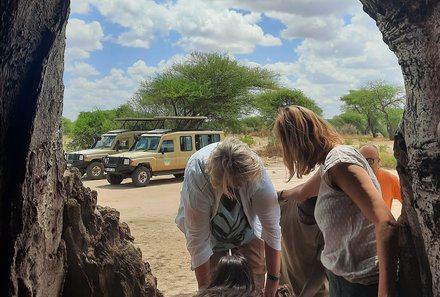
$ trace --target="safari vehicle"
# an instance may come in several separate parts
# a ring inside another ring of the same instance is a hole
[[[124,178],[131,178],[134,185],[139,187],[148,185],[152,176],[173,174],[177,178],[182,178],[184,173],[185,166],[188,160],[193,153],[208,144],[221,141],[224,137],[224,131],[215,131],[205,130],[197,131],[193,130],[185,131],[181,131],[162,129],[158,129],[142,134],[130,151],[109,156],[104,158],[104,163],[107,181],[111,184],[120,184]]]
[[[93,179],[100,179],[104,177],[104,167],[102,163],[102,158],[106,156],[125,151],[127,151],[133,146],[137,139],[141,134],[162,124],[163,120],[152,118],[123,118],[121,119],[115,119],[122,122],[122,128],[117,130],[113,130],[106,133],[97,138],[94,144],[88,149],[67,153],[65,155],[68,168],[77,167],[82,174],[86,173],[88,178]]]

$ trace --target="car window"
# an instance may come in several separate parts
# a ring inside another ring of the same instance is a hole
[[[162,143],[160,151],[169,152],[174,152],[174,145],[173,140],[164,140]]]
[[[180,150],[183,151],[192,151],[192,137],[190,136],[181,136],[180,139]]]
[[[195,135],[196,150],[198,150],[209,144],[217,142],[221,141],[220,140],[220,135],[218,134],[205,134],[201,135]]]

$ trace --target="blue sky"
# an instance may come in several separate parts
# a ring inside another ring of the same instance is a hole
[[[384,80],[392,84],[403,85],[402,74],[396,58],[383,41],[382,37],[373,20],[363,11],[360,1],[348,0],[329,1],[325,0],[253,0],[185,0],[163,1],[137,0],[73,0],[71,4],[71,13],[67,27],[64,82],[65,90],[63,116],[75,121],[80,111],[87,111],[111,109],[127,102],[137,90],[141,82],[161,72],[174,62],[184,60],[191,51],[228,53],[245,65],[257,65],[278,73],[282,86],[300,89],[323,109],[325,118],[330,118],[340,113],[340,97],[348,93],[349,89],[358,89],[373,80]]]

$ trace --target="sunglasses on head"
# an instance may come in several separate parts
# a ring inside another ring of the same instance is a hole
[[[376,160],[378,160],[378,158],[366,158],[367,161],[369,165],[373,165]]]

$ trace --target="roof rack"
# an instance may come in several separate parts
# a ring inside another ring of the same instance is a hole
[[[161,120],[154,118],[116,118],[115,121],[119,121],[122,122],[121,129],[138,130],[149,130],[156,129],[160,123],[162,121]]]
[[[122,128],[128,128],[133,130],[141,128],[144,130],[165,129],[180,130],[195,130],[200,128],[200,127],[205,121],[208,118],[204,116],[157,116],[153,118],[118,118],[114,120],[123,122],[121,129]],[[147,126],[147,123],[152,124]]]

